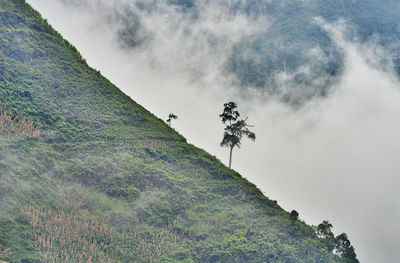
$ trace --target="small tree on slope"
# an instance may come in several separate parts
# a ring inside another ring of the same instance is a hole
[[[237,104],[234,102],[224,103],[224,108],[223,113],[219,115],[221,118],[223,123],[226,125],[224,130],[225,130],[221,144],[222,147],[230,147],[229,164],[229,168],[231,168],[232,158],[232,152],[234,147],[240,148],[241,142],[243,135],[254,141],[256,137],[254,133],[249,130],[248,127],[252,127],[246,123],[247,119],[243,120],[239,120],[240,115],[237,109]]]
[[[170,127],[171,125],[171,123],[173,119],[178,119],[178,116],[174,115],[176,114],[170,113],[168,119],[166,121],[169,125]]]

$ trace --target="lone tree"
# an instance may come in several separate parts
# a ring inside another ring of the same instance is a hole
[[[171,123],[173,119],[178,119],[178,116],[174,115],[176,114],[170,113],[168,119],[166,121],[169,125],[171,128]]]
[[[240,115],[237,109],[237,104],[234,102],[224,103],[224,108],[223,113],[219,115],[221,118],[223,123],[226,125],[224,129],[225,130],[221,144],[222,147],[229,147],[230,149],[229,164],[229,168],[231,168],[232,156],[232,151],[235,146],[240,148],[241,142],[243,135],[247,136],[247,137],[255,142],[256,135],[247,128],[252,126],[246,123],[247,119],[239,119]]]

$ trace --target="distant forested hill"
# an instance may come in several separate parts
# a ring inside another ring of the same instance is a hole
[[[65,3],[80,6],[85,5],[93,7],[98,12],[97,5],[102,2],[107,8],[104,14],[109,15],[110,22],[120,25],[119,37],[124,47],[139,49],[143,46],[148,46],[150,42],[158,40],[153,37],[154,32],[143,23],[143,19],[149,14],[168,12],[171,17],[181,16],[181,23],[176,26],[185,25],[187,30],[201,22],[208,11],[205,7],[209,6],[221,8],[223,13],[211,14],[217,16],[244,16],[253,21],[262,21],[260,25],[261,29],[235,43],[234,47],[225,64],[226,75],[234,73],[239,83],[233,83],[240,87],[251,87],[262,90],[269,94],[274,95],[291,104],[299,104],[315,96],[325,96],[340,75],[343,67],[343,55],[341,50],[316,21],[315,18],[321,18],[328,23],[333,23],[343,19],[347,24],[346,35],[348,40],[360,42],[370,42],[379,47],[384,47],[388,54],[389,60],[394,63],[396,70],[400,75],[400,3],[395,0],[251,0],[244,1],[238,0],[229,1],[211,0],[171,0],[167,1],[169,8],[160,8],[166,1],[115,0],[111,6],[109,1],[69,0],[60,0]],[[219,44],[216,37],[211,30],[200,33],[208,35],[211,45],[223,45],[224,39],[218,39],[223,42]],[[291,80],[284,89],[282,84],[279,78],[282,72],[290,74]]]

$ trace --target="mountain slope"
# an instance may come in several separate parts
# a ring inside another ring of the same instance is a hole
[[[300,221],[289,220],[289,214],[281,209],[276,202],[268,199],[252,184],[220,163],[215,157],[185,142],[184,138],[159,119],[134,102],[87,64],[77,51],[45,22],[39,14],[22,0],[11,1],[0,0],[0,103],[8,109],[2,115],[0,150],[0,258],[15,262],[355,262],[332,253],[326,239],[318,238],[313,228]],[[8,116],[31,120],[41,131],[41,136],[26,136],[23,131],[12,128],[24,123],[15,119],[9,121]],[[3,253],[6,248],[12,252]]]

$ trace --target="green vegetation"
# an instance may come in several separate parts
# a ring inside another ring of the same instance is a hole
[[[0,131],[0,258],[10,262],[252,262],[357,262],[331,252],[329,247],[313,228],[298,220],[291,222],[288,213],[280,208],[275,201],[269,200],[255,186],[204,151],[186,143],[184,138],[159,119],[129,98],[96,71],[88,66],[77,50],[66,41],[43,20],[40,15],[22,0],[0,0],[0,104],[7,106],[4,115],[31,123],[31,128],[41,130],[38,137],[22,132],[10,132],[10,125]],[[342,238],[342,248],[347,251],[346,240]]]

